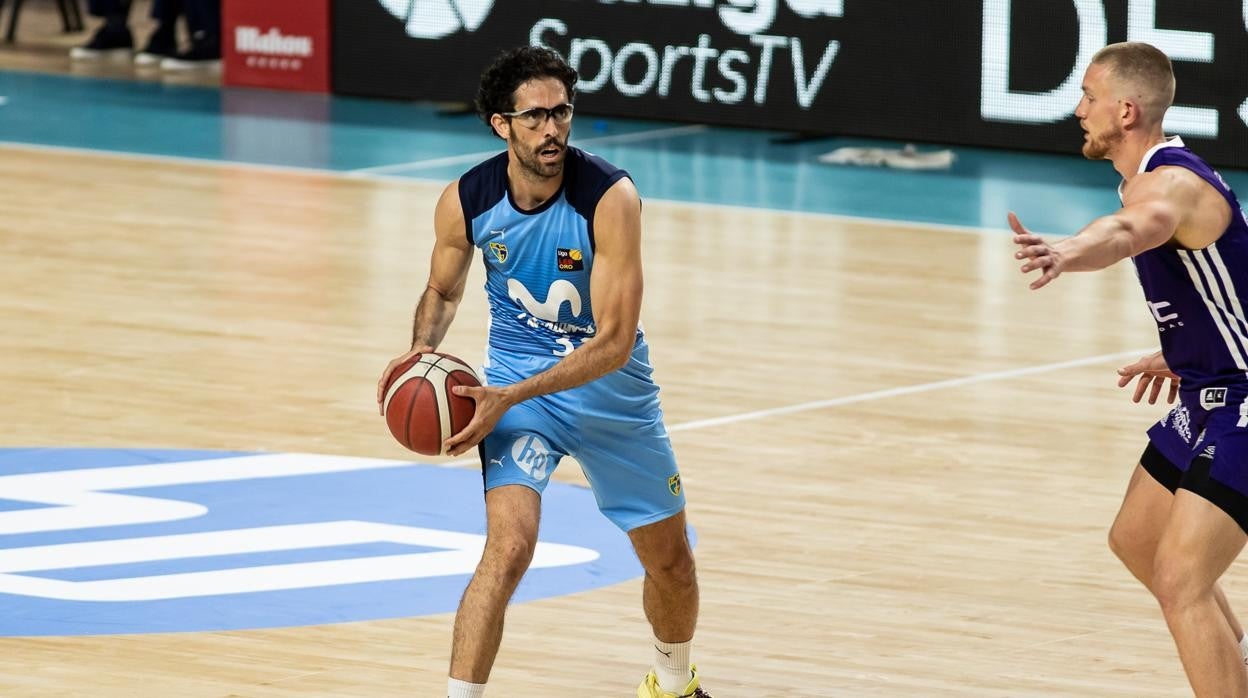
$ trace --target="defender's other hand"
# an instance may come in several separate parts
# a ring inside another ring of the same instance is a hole
[[[1139,403],[1147,390],[1149,392],[1148,403],[1155,405],[1168,379],[1169,389],[1166,402],[1173,405],[1178,396],[1180,377],[1171,371],[1160,351],[1142,358],[1133,363],[1118,369],[1119,378],[1118,387],[1125,387],[1137,376],[1139,376],[1133,396],[1133,402]]]

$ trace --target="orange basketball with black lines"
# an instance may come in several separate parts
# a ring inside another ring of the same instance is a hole
[[[414,356],[397,367],[391,375],[384,394],[383,411],[390,432],[401,445],[417,453],[430,456],[444,455],[442,445],[445,439],[462,430],[471,420],[475,411],[475,402],[471,398],[454,395],[451,388],[458,385],[479,386],[480,382],[476,374],[466,363],[454,356],[442,353],[427,353]]]

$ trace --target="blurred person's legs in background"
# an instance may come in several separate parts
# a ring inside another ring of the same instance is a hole
[[[88,0],[88,10],[91,15],[101,17],[104,21],[87,43],[71,50],[71,59],[83,60],[128,59],[134,51],[135,43],[128,22],[131,5],[131,0]],[[163,58],[177,54],[176,20],[183,12],[183,0],[152,0],[151,17],[157,23],[143,50],[134,58],[139,65],[155,65]]]
[[[151,16],[158,24],[150,36],[144,49],[135,56],[135,65],[150,66],[159,65],[162,59],[176,55],[178,51],[176,24],[178,17],[185,13],[184,0],[153,0]]]
[[[160,66],[165,70],[216,70],[220,68],[221,48],[220,44],[221,22],[220,0],[184,0],[187,24],[190,34],[191,41],[188,49],[162,61]]]
[[[95,32],[87,43],[71,50],[71,58],[77,60],[100,60],[114,58],[129,58],[134,46],[133,37],[127,23],[130,6],[130,0],[88,0],[88,13],[105,21]]]

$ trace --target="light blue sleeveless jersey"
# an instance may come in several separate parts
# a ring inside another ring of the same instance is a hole
[[[594,211],[605,192],[628,173],[583,150],[568,147],[561,190],[539,208],[525,212],[513,200],[507,180],[508,156],[505,152],[468,171],[458,182],[468,241],[480,249],[487,270],[486,287],[491,316],[485,375],[487,384],[507,386],[548,369],[596,333],[590,294],[590,279],[594,258]],[[639,328],[629,362],[623,367],[576,388],[527,400],[509,409],[481,445],[485,489],[517,484],[542,492],[563,455],[578,459],[604,514],[624,531],[668,518],[684,508],[685,497],[652,376],[647,345]]]
[[[507,182],[507,153],[503,153],[470,170],[459,181],[459,191],[469,241],[481,250],[487,273],[486,289],[491,311],[489,346],[493,350],[556,358],[566,355],[576,346],[595,334],[589,281],[594,259],[593,214],[601,196],[628,173],[587,152],[569,147],[566,156],[562,190],[537,209],[525,212],[514,203]]]

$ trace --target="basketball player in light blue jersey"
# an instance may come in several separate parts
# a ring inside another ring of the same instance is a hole
[[[1244,633],[1217,582],[1248,542],[1248,313],[1248,222],[1233,192],[1213,169],[1176,138],[1166,139],[1161,124],[1174,95],[1175,81],[1168,56],[1149,44],[1131,42],[1109,45],[1095,55],[1084,76],[1082,98],[1075,113],[1086,133],[1083,154],[1090,159],[1109,159],[1123,179],[1119,192],[1123,206],[1117,213],[1095,220],[1074,236],[1051,245],[1027,231],[1012,213],[1009,217],[1024,272],[1041,271],[1030,287],[1042,288],[1065,271],[1092,271],[1131,257],[1160,336],[1161,351],[1120,370],[1120,387],[1138,376],[1136,402],[1152,384],[1152,403],[1167,380],[1180,404],[1148,432],[1149,443],[1134,472],[1110,535],[1110,548],[1158,600],[1196,696],[1248,697]]]
[[[434,350],[446,334],[460,300],[475,250],[486,265],[490,319],[485,387],[454,389],[476,401],[475,416],[465,429],[444,442],[453,456],[479,446],[486,490],[487,540],[481,561],[462,598],[455,621],[448,698],[480,698],[500,645],[506,605],[531,561],[537,541],[542,492],[563,455],[579,460],[603,514],[628,534],[645,572],[642,603],[654,635],[654,667],[636,691],[639,698],[708,697],[689,659],[699,600],[693,555],[686,536],[683,490],[651,373],[647,345],[639,326],[642,285],[639,196],[627,172],[568,144],[577,74],[556,51],[524,46],[501,55],[483,74],[476,102],[477,111],[497,136],[507,141],[507,150],[475,167],[445,189],[435,209],[435,241],[428,284],[415,312],[412,350],[391,362],[379,380],[379,393],[396,366],[411,355]],[[566,695],[597,693],[593,688],[569,686]],[[575,637],[551,639],[574,648]]]

